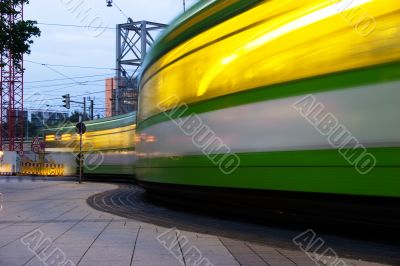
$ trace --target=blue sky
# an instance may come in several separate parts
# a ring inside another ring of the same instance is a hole
[[[104,108],[104,86],[104,78],[114,76],[115,60],[115,30],[111,29],[99,30],[85,28],[89,24],[95,26],[114,28],[117,23],[126,23],[126,16],[131,17],[134,21],[145,20],[163,23],[167,23],[183,11],[182,0],[154,0],[150,1],[138,0],[114,0],[115,4],[112,8],[106,7],[106,0],[31,0],[29,5],[25,6],[25,19],[37,20],[39,23],[77,25],[84,27],[64,27],[39,24],[42,32],[41,37],[37,38],[31,48],[32,54],[25,56],[25,107],[30,109],[41,108],[38,99],[43,98],[47,99],[46,104],[50,105],[49,109],[62,110],[67,110],[59,107],[62,103],[62,95],[70,93],[74,100],[82,100],[82,96],[74,96],[85,94],[95,97],[96,107]],[[78,68],[53,66],[51,65],[85,66],[103,68],[105,69]],[[89,10],[86,19],[78,13],[83,10]],[[87,85],[77,85],[77,82],[83,82],[88,81]],[[187,0],[190,6],[196,0]],[[37,63],[51,64],[48,66],[44,66]],[[53,80],[61,79],[49,82],[43,80]],[[42,96],[37,96],[38,92]],[[96,111],[101,112],[101,108]],[[117,7],[121,8],[122,12]]]

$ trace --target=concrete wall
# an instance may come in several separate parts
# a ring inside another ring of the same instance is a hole
[[[11,151],[0,151],[0,174],[5,175],[11,175],[16,173],[19,172],[20,168],[19,169],[20,163],[20,158],[17,152]]]

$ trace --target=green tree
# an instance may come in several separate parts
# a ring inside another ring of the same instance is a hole
[[[72,124],[73,123],[79,122],[79,120],[80,112],[76,110],[70,115],[69,120]]]
[[[68,120],[72,123],[74,123],[79,122],[79,118],[82,114],[83,121],[85,121],[89,120],[89,116],[88,113],[85,112],[84,116],[80,111],[76,110],[69,116]]]
[[[29,20],[23,21],[19,21],[10,24],[8,20],[9,15],[17,14],[17,11],[11,7],[15,4],[28,4],[30,0],[1,0],[0,5],[0,53],[3,57],[0,62],[0,66],[4,66],[6,61],[5,60],[9,55],[4,51],[9,51],[12,53],[15,65],[20,69],[22,65],[21,63],[23,54],[30,54],[30,47],[33,42],[32,38],[40,36],[40,29],[36,26],[37,22]]]

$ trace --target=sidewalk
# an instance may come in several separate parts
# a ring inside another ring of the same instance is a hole
[[[63,265],[67,266],[80,265],[214,265],[316,265],[302,250],[288,250],[259,245],[221,237],[177,230],[173,228],[166,228],[97,211],[87,205],[86,200],[90,195],[117,188],[113,185],[96,183],[84,183],[80,186],[74,182],[58,181],[36,181],[24,180],[20,182],[14,178],[8,181],[0,179],[0,191],[3,195],[3,208],[0,212],[0,266],[17,265]],[[349,265],[380,265],[352,260],[344,260]]]

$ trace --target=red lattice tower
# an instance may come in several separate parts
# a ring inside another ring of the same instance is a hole
[[[17,66],[12,51],[6,50],[1,56],[6,65],[1,68],[1,87],[0,85],[1,93],[0,114],[1,120],[0,149],[4,151],[16,151],[23,153],[24,122],[23,101],[23,62],[20,70]],[[7,22],[9,27],[12,27],[16,23],[23,20],[23,4],[12,4],[13,1],[5,0],[0,0],[3,2],[9,2],[13,10],[15,10],[14,14],[3,14],[2,16]]]

